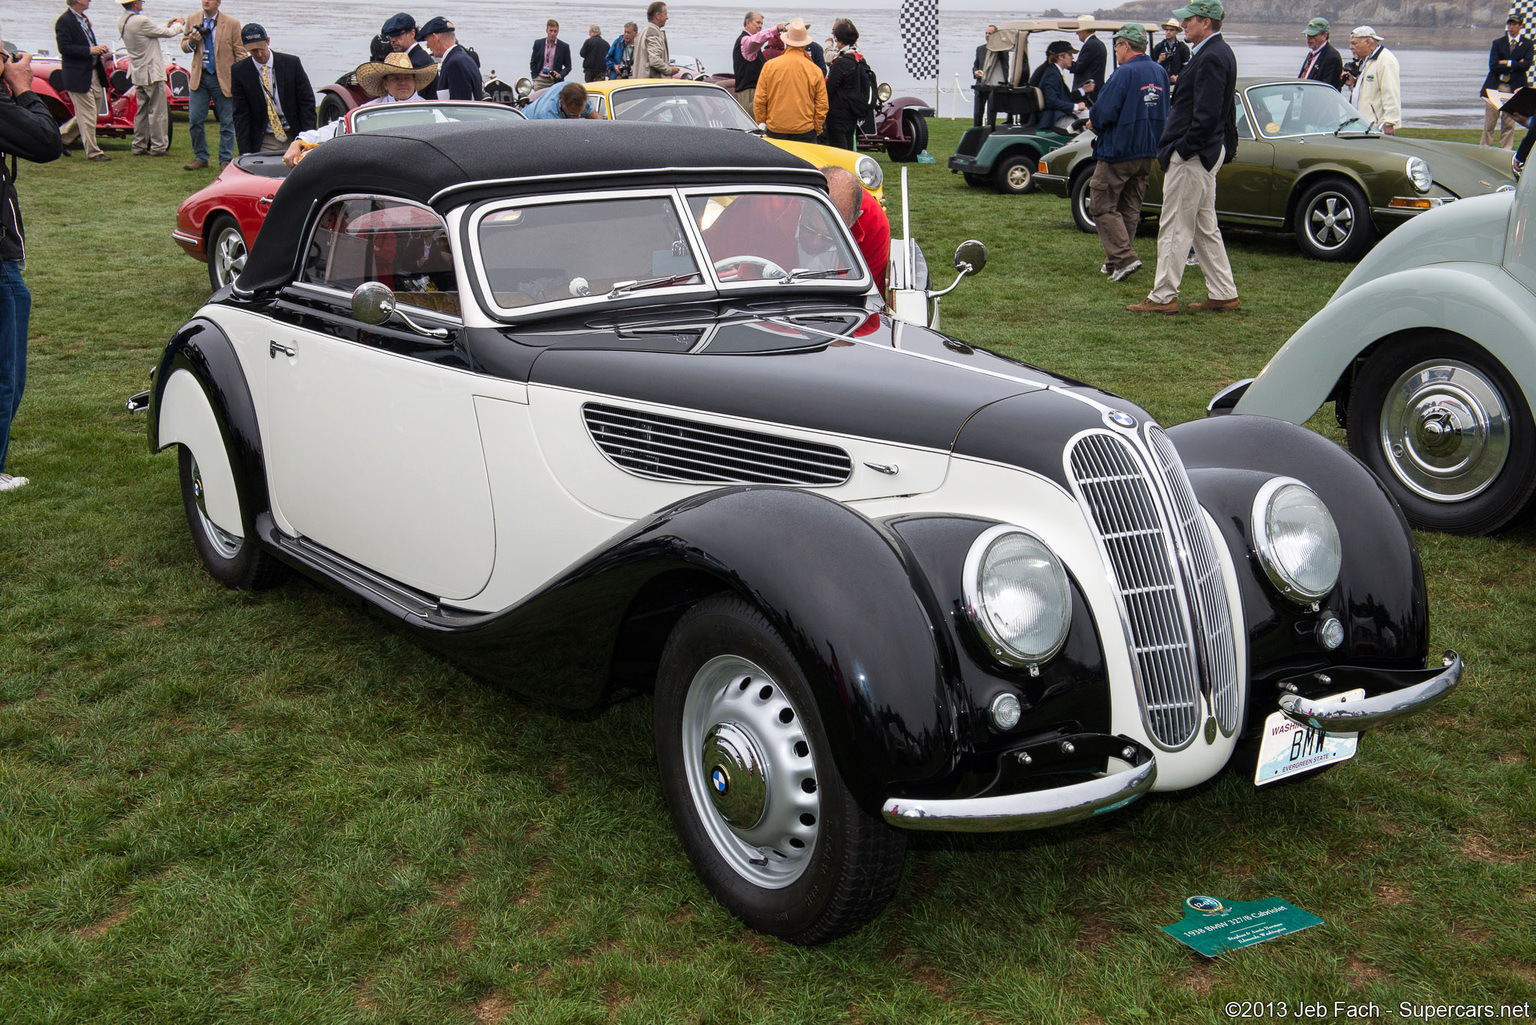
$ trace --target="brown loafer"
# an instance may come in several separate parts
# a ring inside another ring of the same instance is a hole
[[[189,171],[194,170],[203,169],[208,167],[208,162],[204,160],[200,160],[194,159],[193,161],[184,166],[184,169]]]
[[[1135,313],[1158,313],[1168,315],[1178,314],[1179,306],[1177,299],[1164,303],[1158,303],[1148,299],[1139,303],[1126,306],[1127,311]]]
[[[1229,299],[1209,299],[1205,301],[1199,301],[1188,303],[1189,309],[1199,311],[1219,312],[1224,311],[1236,311],[1241,309],[1239,298],[1235,297]]]
[[[104,153],[99,153],[87,158],[93,162],[107,162],[112,159],[110,156]]]

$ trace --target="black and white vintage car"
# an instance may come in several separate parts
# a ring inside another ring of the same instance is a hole
[[[150,446],[177,446],[185,511],[202,563],[229,587],[267,587],[290,568],[348,594],[471,671],[562,707],[594,709],[620,689],[654,689],[655,744],[666,798],[688,856],[713,894],[754,928],[805,944],[845,934],[878,912],[895,891],[909,830],[1011,830],[1051,826],[1115,809],[1150,791],[1187,789],[1244,760],[1264,783],[1353,755],[1357,732],[1429,704],[1456,686],[1462,662],[1449,651],[1429,666],[1426,588],[1412,536],[1391,496],[1353,457],[1306,429],[1265,418],[1233,416],[1162,428],[1127,401],[890,316],[814,168],[752,137],[648,124],[433,125],[338,139],[316,150],[286,181],[242,272],[172,338],[152,380]]]

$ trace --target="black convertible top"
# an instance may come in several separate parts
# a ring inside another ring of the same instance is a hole
[[[549,121],[444,123],[338,137],[309,153],[278,191],[235,287],[244,294],[286,285],[295,273],[297,252],[312,211],[331,196],[353,193],[390,195],[432,205],[441,212],[469,201],[488,197],[652,185],[694,184],[700,181],[788,183],[825,188],[825,179],[804,161],[750,134],[712,128],[585,120],[579,123]]]

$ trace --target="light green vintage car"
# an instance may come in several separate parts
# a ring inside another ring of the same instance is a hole
[[[1359,263],[1325,306],[1287,340],[1256,380],[1234,383],[1211,401],[1212,413],[1232,411],[1304,423],[1331,400],[1351,450],[1376,472],[1414,526],[1463,534],[1486,534],[1508,527],[1536,510],[1536,427],[1531,410],[1536,381],[1536,182],[1528,178],[1517,191],[1455,203],[1418,219],[1391,236]]]
[[[1507,150],[1383,135],[1338,92],[1324,83],[1289,79],[1239,79],[1237,108],[1237,156],[1217,174],[1217,216],[1223,225],[1293,231],[1304,254],[1319,260],[1358,260],[1381,235],[1414,216],[1454,201],[1510,189],[1515,182]],[[1089,133],[1040,159],[1036,179],[1041,190],[1070,198],[1075,221],[1086,233],[1096,230],[1088,209],[1088,184],[1094,164]],[[1161,206],[1161,172],[1155,169],[1145,199],[1144,214],[1155,215]]]

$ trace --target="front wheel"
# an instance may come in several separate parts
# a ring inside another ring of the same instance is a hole
[[[207,513],[201,468],[189,448],[181,444],[178,456],[178,467],[185,514],[199,557],[210,575],[228,587],[241,590],[262,590],[279,583],[285,574],[285,567],[272,556],[255,545],[249,538],[233,534],[214,523]]]
[[[1070,189],[1070,204],[1074,220],[1081,231],[1092,234],[1097,234],[1096,222],[1090,211],[1091,193],[1090,186],[1094,170],[1094,164],[1089,163],[1072,178]]]
[[[1369,358],[1355,382],[1347,410],[1347,436],[1350,449],[1382,479],[1415,527],[1467,535],[1491,534],[1514,523],[1530,511],[1536,483],[1536,425],[1523,394],[1504,367],[1481,347],[1453,333],[1435,332],[1404,340],[1384,342]]]
[[[993,173],[994,186],[999,192],[1007,194],[1027,194],[1035,191],[1036,185],[1034,174],[1037,160],[1032,153],[1010,155],[997,165]]]
[[[913,162],[927,149],[929,136],[925,117],[905,111],[902,116],[906,141],[889,143],[887,147],[887,155],[893,162]]]
[[[216,291],[235,280],[243,269],[248,255],[247,245],[239,226],[233,217],[227,214],[219,214],[212,220],[207,233],[208,272],[211,288]]]
[[[317,125],[322,126],[336,120],[344,115],[347,111],[345,103],[333,93],[325,93],[319,104],[317,115]]]
[[[859,807],[841,780],[809,684],[782,638],[755,607],[732,595],[708,598],[683,615],[666,643],[657,678],[654,714],[656,749],[666,801],[690,862],[713,895],[751,928],[799,944],[821,943],[853,931],[879,912],[895,892],[905,851],[905,837]]]
[[[1350,181],[1340,178],[1332,178],[1315,183],[1304,192],[1296,209],[1294,229],[1300,247],[1305,254],[1314,259],[1329,261],[1357,261],[1370,249],[1376,238],[1376,231],[1370,219],[1368,202],[1363,192]]]

